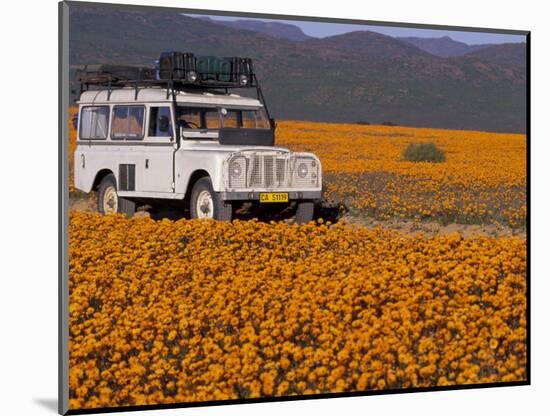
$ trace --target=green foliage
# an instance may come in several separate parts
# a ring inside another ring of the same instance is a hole
[[[432,142],[425,142],[423,143],[410,143],[405,150],[403,154],[404,159],[408,161],[415,162],[432,162],[436,163],[440,162],[444,162],[446,158],[444,152],[440,149]]]

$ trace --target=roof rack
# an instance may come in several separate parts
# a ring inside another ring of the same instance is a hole
[[[81,84],[81,89],[85,90],[91,87],[114,87],[137,86],[164,86],[176,89],[193,88],[223,89],[253,87],[257,86],[257,80],[253,71],[251,59],[238,57],[222,58],[210,56],[203,56],[197,57],[190,53],[174,52],[163,52],[155,67],[119,65],[86,65],[76,73],[77,79]]]
[[[120,65],[86,65],[76,72],[76,78],[80,85],[80,93],[92,89],[108,89],[107,99],[109,100],[113,89],[125,87],[133,87],[135,91],[135,100],[137,100],[140,89],[156,86],[166,88],[167,99],[171,94],[175,102],[176,92],[187,89],[212,90],[221,90],[228,94],[229,89],[240,88],[256,88],[257,98],[263,105],[269,115],[263,94],[259,86],[250,58],[232,57],[199,56],[186,52],[163,52],[155,63],[155,67]]]

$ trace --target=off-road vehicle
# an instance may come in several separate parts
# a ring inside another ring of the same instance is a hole
[[[98,210],[102,213],[120,212],[132,216],[138,203],[155,204],[169,201],[187,204],[191,218],[211,218],[230,221],[237,205],[249,200],[261,208],[276,207],[294,210],[296,222],[303,223],[312,220],[315,201],[321,198],[321,163],[314,154],[292,152],[287,149],[274,146],[275,122],[271,117],[249,58],[221,58],[196,56],[190,53],[170,52],[162,54],[155,67],[139,67],[108,65],[87,65],[76,73],[81,87],[78,105],[77,144],[74,156],[74,182],[76,188],[87,193],[96,190],[98,194]]]

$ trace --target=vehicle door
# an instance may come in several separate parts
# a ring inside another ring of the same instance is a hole
[[[169,104],[152,105],[149,106],[147,129],[147,135],[144,145],[143,163],[141,168],[142,176],[142,190],[146,192],[169,193],[174,192],[174,162],[175,140],[171,107]]]

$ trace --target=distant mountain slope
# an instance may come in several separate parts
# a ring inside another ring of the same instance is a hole
[[[465,43],[454,40],[448,36],[438,38],[403,37],[396,38],[398,39],[411,44],[422,50],[434,55],[442,57],[462,56],[468,53],[473,52],[492,45],[488,44],[484,45],[469,45]]]
[[[318,48],[328,48],[334,50],[345,50],[347,54],[376,56],[379,60],[392,59],[413,59],[419,57],[430,57],[427,53],[414,46],[391,37],[376,32],[368,31],[355,31],[338,35],[316,39],[311,39],[304,43],[309,46],[313,45]]]
[[[199,55],[246,56],[253,58],[255,69],[273,115],[278,118],[346,122],[367,121],[373,123],[391,122],[404,125],[498,131],[524,131],[526,119],[526,76],[524,68],[487,62],[484,57],[469,56],[448,58],[434,56],[412,45],[378,33],[362,31],[320,39],[310,39],[299,42],[217,24],[168,11],[130,10],[112,6],[76,6],[72,3],[70,9],[70,65],[104,62],[108,63],[151,64],[163,50],[191,51]]]
[[[467,54],[468,57],[478,59],[488,63],[504,66],[509,66],[513,65],[523,67],[527,66],[526,47],[526,43],[508,43],[506,44],[492,45],[492,46]]]
[[[268,21],[246,20],[238,19],[240,20],[229,21],[215,20],[208,17],[200,17],[200,19],[209,21],[209,22],[222,25],[233,28],[238,29],[248,30],[265,34],[277,38],[285,39],[293,41],[302,41],[313,38],[304,33],[299,27],[291,24]]]

